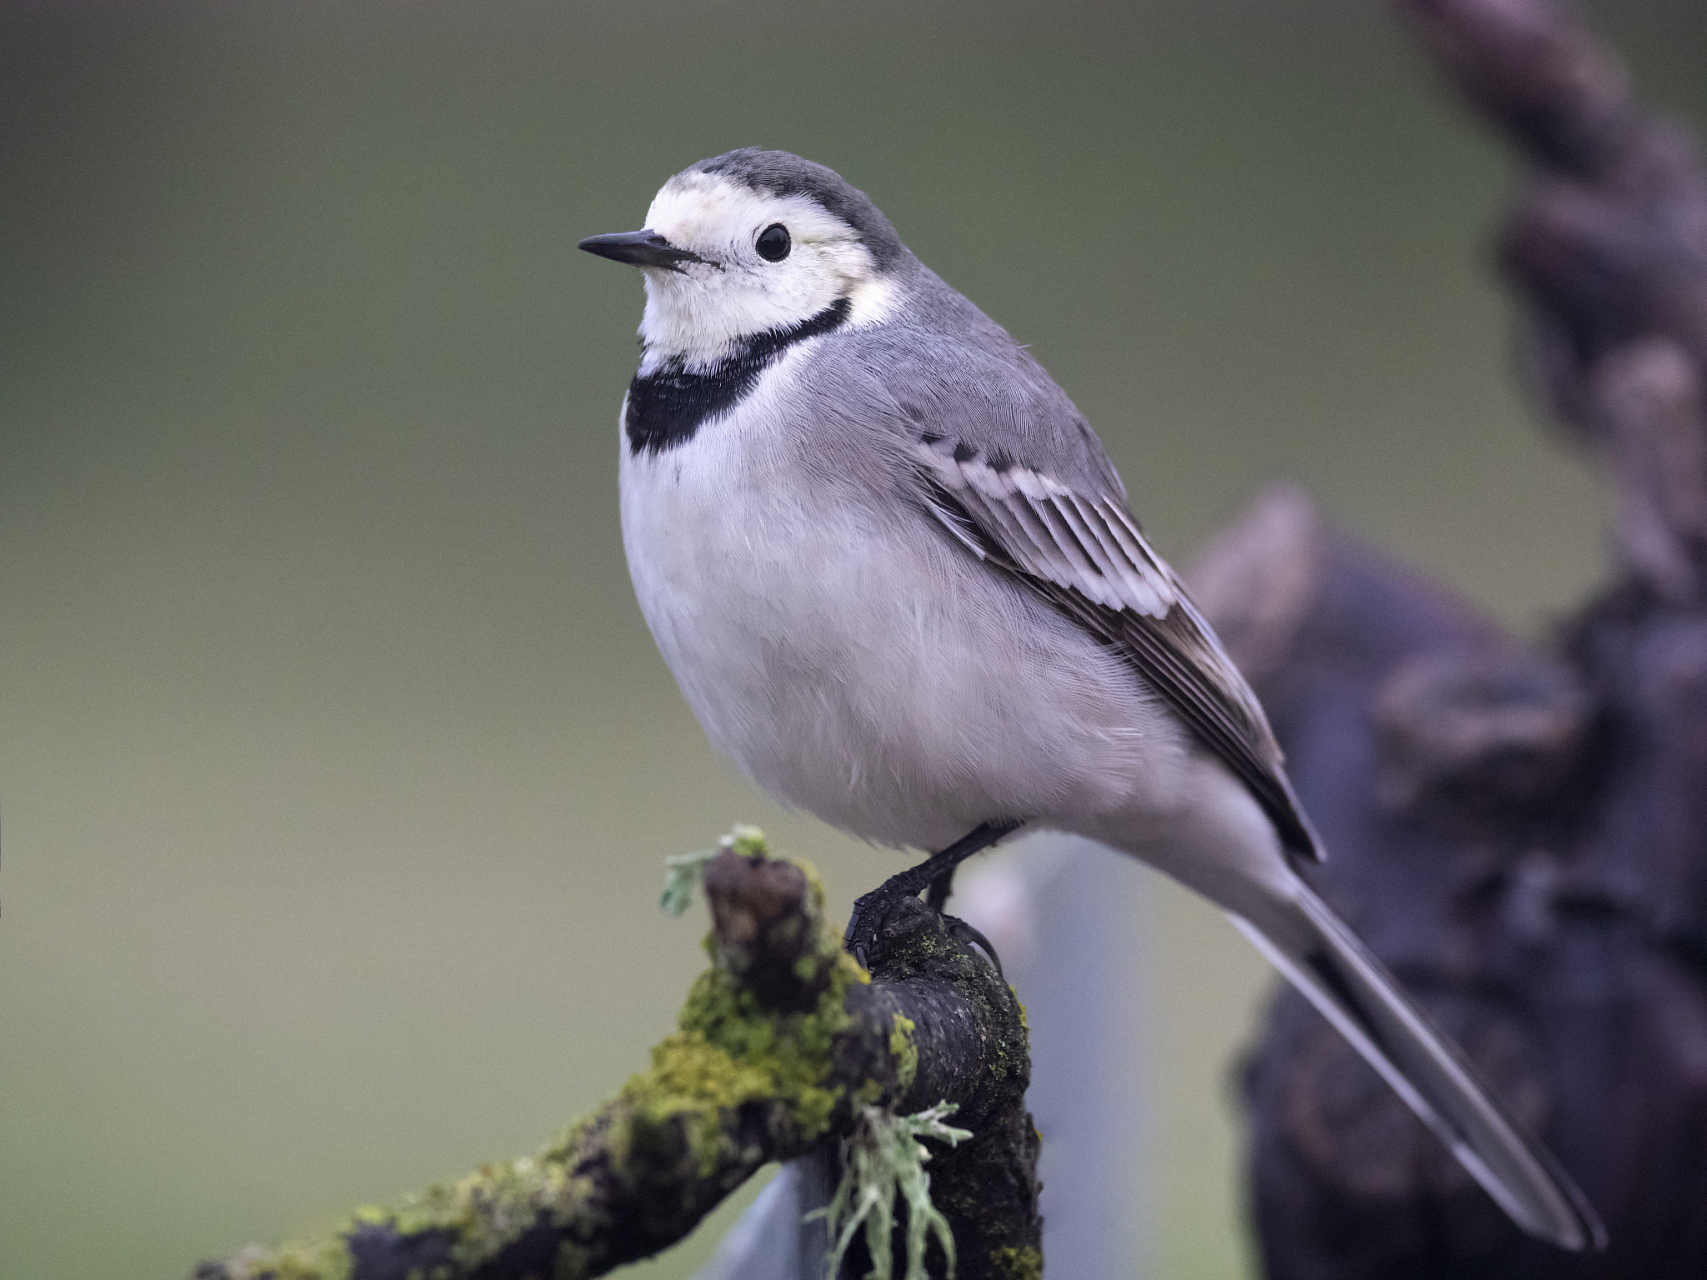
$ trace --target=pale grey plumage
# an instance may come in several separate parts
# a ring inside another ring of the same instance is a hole
[[[787,154],[744,150],[699,163],[664,185],[641,234],[599,238],[585,247],[648,267],[643,366],[624,408],[623,533],[639,601],[662,651],[709,737],[770,792],[871,840],[936,849],[983,822],[1015,818],[1089,835],[1147,860],[1221,904],[1373,1063],[1523,1227],[1571,1248],[1597,1241],[1601,1227],[1568,1178],[1505,1117],[1447,1041],[1294,872],[1290,860],[1320,856],[1260,706],[1128,509],[1124,488],[1087,421],[1025,349],[910,254],[875,205],[829,170]],[[757,251],[765,229],[786,228],[782,259]]]

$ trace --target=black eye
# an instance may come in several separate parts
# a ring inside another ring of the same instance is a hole
[[[772,262],[782,261],[789,253],[791,248],[791,238],[787,229],[779,222],[765,228],[759,235],[756,242],[756,248],[761,257]]]

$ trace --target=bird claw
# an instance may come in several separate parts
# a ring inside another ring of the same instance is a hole
[[[902,895],[881,886],[856,900],[844,936],[844,946],[864,968],[870,969],[869,956],[871,945],[876,941],[877,931]]]
[[[983,933],[962,919],[944,915],[943,919],[951,937],[964,944],[978,947],[987,956],[1001,980],[1006,981],[1001,962],[995,949]]]

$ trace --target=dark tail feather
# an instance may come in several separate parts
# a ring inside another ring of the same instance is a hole
[[[1474,1069],[1357,938],[1310,889],[1300,884],[1296,900],[1277,907],[1284,917],[1258,925],[1235,914],[1234,920],[1266,956],[1295,984],[1433,1130],[1512,1219],[1527,1232],[1566,1249],[1605,1248],[1607,1234],[1594,1209],[1549,1152],[1528,1137],[1492,1097]]]

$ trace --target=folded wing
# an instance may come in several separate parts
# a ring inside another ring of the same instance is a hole
[[[1258,702],[1169,566],[1150,547],[1119,493],[1101,486],[1073,486],[998,454],[982,453],[962,441],[924,431],[914,447],[923,504],[973,555],[1021,580],[1117,652],[1249,789],[1274,823],[1285,848],[1298,858],[1320,860],[1319,844],[1281,768],[1283,757]]]

